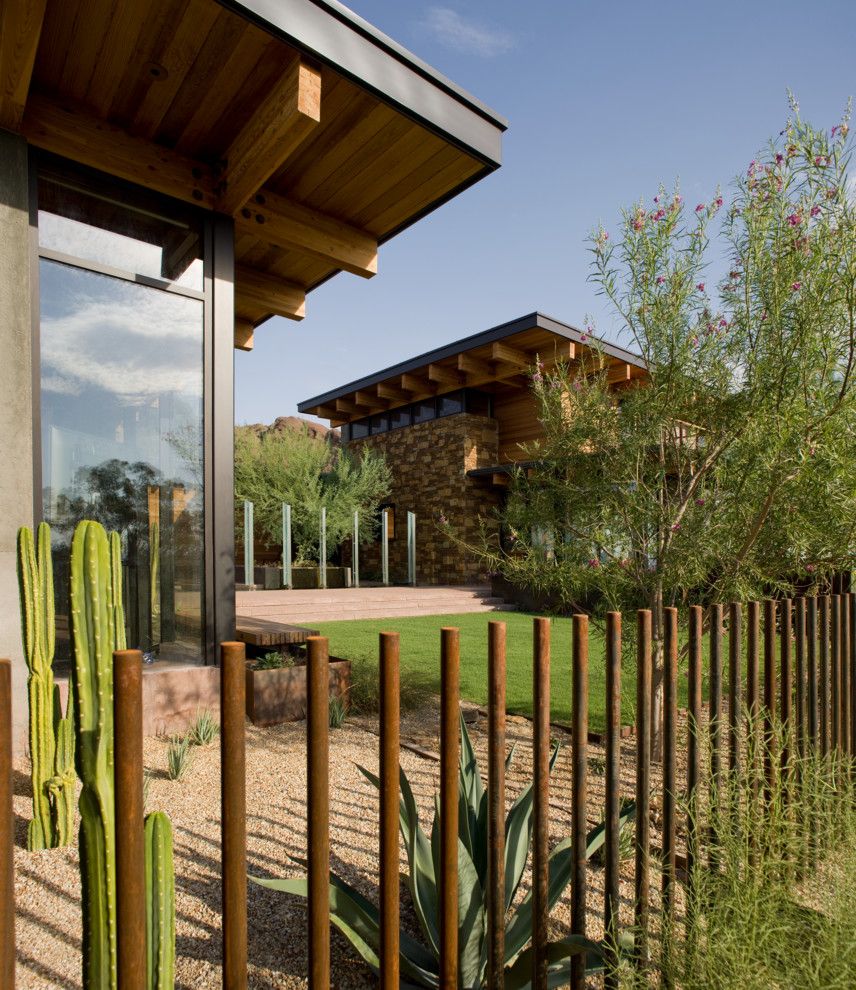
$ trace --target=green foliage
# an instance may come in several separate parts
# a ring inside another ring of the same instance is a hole
[[[279,669],[294,666],[294,659],[290,656],[277,651],[270,651],[257,658],[253,661],[254,669],[259,670]]]
[[[74,663],[71,680],[76,702],[76,767],[83,786],[79,802],[81,821],[79,839],[83,918],[83,985],[116,990],[116,900],[115,819],[113,771],[113,650],[126,649],[122,601],[120,544],[117,533],[107,534],[99,522],[83,521],[76,528],[72,542],[70,568],[70,597]]]
[[[461,758],[459,772],[459,837],[458,850],[460,986],[477,989],[485,985],[487,962],[487,903],[488,875],[487,797],[466,725],[461,718]],[[439,988],[439,948],[438,881],[434,865],[438,862],[441,825],[439,801],[435,796],[435,815],[430,837],[420,828],[415,798],[405,772],[400,772],[400,826],[409,864],[408,889],[424,942],[419,942],[404,931],[400,935],[400,963],[402,980],[409,986]],[[506,818],[505,881],[506,911],[505,990],[524,990],[531,977],[532,894],[531,889],[512,906],[526,866],[531,840],[534,797],[531,783],[516,799]],[[342,879],[331,874],[330,893],[331,919],[375,972],[379,971],[380,917],[376,907]],[[571,956],[585,951],[588,973],[603,971],[604,945],[576,936],[569,936],[549,944],[549,987],[556,987],[568,984]],[[568,837],[554,848],[549,859],[548,904],[552,910],[572,879],[571,841]],[[252,879],[265,887],[306,898],[307,879]],[[587,852],[590,857],[604,843],[605,829],[601,824],[588,835]],[[621,812],[622,825],[633,817],[634,805],[625,804]],[[375,787],[381,788],[378,777],[362,767],[358,768]],[[558,752],[554,750],[551,769]]]
[[[184,777],[189,768],[192,761],[192,743],[191,734],[182,736],[176,735],[171,738],[167,754],[167,773],[170,780],[179,781]]]
[[[344,723],[348,712],[348,704],[344,697],[336,695],[331,697],[329,703],[329,724],[331,728],[339,729]]]
[[[371,540],[378,523],[378,506],[389,491],[391,474],[383,458],[369,450],[364,451],[358,460],[324,440],[312,437],[306,430],[269,431],[261,436],[249,428],[238,427],[235,436],[235,498],[237,507],[246,499],[253,502],[257,532],[272,545],[280,545],[282,537],[282,502],[292,505],[292,535],[297,561],[318,561],[320,508],[326,505],[328,558],[352,531],[354,511],[359,511],[362,519],[361,532],[365,540]],[[239,512],[236,516],[240,532],[243,520]]]
[[[147,961],[146,984],[147,990],[174,990],[175,953],[175,903],[173,849],[173,832],[170,818],[164,812],[154,812],[146,816],[144,828],[145,842],[145,876]]]
[[[609,301],[626,340],[647,362],[648,384],[612,390],[594,338],[575,365],[533,369],[532,381],[545,436],[524,453],[537,467],[515,474],[503,519],[509,540],[501,550],[494,542],[483,547],[492,568],[516,582],[556,594],[567,605],[585,605],[597,597],[609,608],[628,609],[677,604],[698,587],[723,600],[748,598],[853,567],[856,511],[856,463],[852,440],[856,419],[856,201],[848,190],[851,150],[846,119],[829,133],[805,124],[794,105],[795,118],[735,182],[729,204],[717,193],[698,207],[661,188],[652,206],[641,202],[624,211],[616,238],[601,230],[592,234],[592,279]],[[712,292],[707,281],[710,264],[725,258],[727,274]]]
[[[19,529],[17,562],[23,645],[28,669],[29,737],[33,799],[33,818],[28,826],[27,847],[31,850],[61,847],[70,844],[74,812],[75,773],[74,768],[73,693],[69,694],[66,714],[63,718],[59,689],[54,683],[52,667],[55,643],[54,596],[50,528],[45,522],[38,526],[37,549],[29,526]]]
[[[210,744],[218,737],[220,729],[219,724],[208,709],[204,709],[200,712],[198,712],[194,721],[188,732],[188,737],[193,745],[202,746],[206,746]]]

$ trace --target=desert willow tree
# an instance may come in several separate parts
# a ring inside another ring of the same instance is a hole
[[[617,392],[608,387],[601,354],[546,373],[540,365],[531,375],[545,438],[525,451],[535,469],[515,475],[502,519],[509,538],[500,549],[484,542],[491,566],[513,581],[553,595],[572,607],[652,610],[656,666],[654,726],[659,724],[662,689],[663,608],[688,599],[723,601],[793,588],[797,582],[824,578],[853,564],[856,482],[854,355],[856,324],[856,221],[848,174],[848,121],[822,132],[801,121],[795,104],[794,118],[736,181],[730,205],[718,193],[710,202],[685,204],[681,196],[660,191],[650,206],[640,203],[623,214],[620,236],[613,240],[604,229],[592,235],[592,279],[609,301],[632,343],[647,365],[648,375]],[[715,294],[708,290],[706,274],[711,257],[727,271]]]

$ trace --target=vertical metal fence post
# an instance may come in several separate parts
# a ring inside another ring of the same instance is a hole
[[[412,586],[416,586],[416,515],[411,511],[407,511],[407,543],[408,565],[408,583]]]
[[[722,786],[722,739],[723,735],[722,720],[722,637],[724,613],[722,604],[713,604],[710,609],[709,686],[710,786],[710,811],[713,821],[717,822]],[[717,837],[714,829],[711,834],[711,864],[716,863],[715,847],[717,843]]]
[[[573,617],[572,661],[572,880],[571,929],[573,934],[586,936],[587,873],[586,837],[587,833],[587,757],[588,735],[588,616],[576,613]],[[575,954],[571,960],[571,990],[583,990],[585,983],[585,954]]]
[[[319,586],[322,590],[327,588],[327,551],[326,528],[326,506],[322,506],[320,510],[319,531]]]
[[[851,754],[856,755],[856,596],[852,593],[848,594],[849,605],[848,609],[849,621],[848,636],[849,648],[849,655],[848,659],[850,674],[850,712],[851,722],[850,726],[851,740]]]
[[[650,886],[649,877],[650,849],[651,733],[652,637],[652,616],[650,610],[638,610],[637,615],[636,743],[636,781],[634,919],[636,934],[635,954],[638,963],[643,964],[647,961],[647,950]]]
[[[797,732],[793,717],[793,679],[792,638],[793,612],[791,598],[786,598],[781,601],[780,627],[780,717],[783,736],[781,758],[781,767],[786,779],[789,775],[791,751],[797,740]],[[788,793],[787,788],[783,794],[787,799]]]
[[[620,888],[619,883],[620,763],[621,692],[621,612],[609,611],[606,617],[606,641],[605,652],[606,674],[606,714],[605,834],[605,870],[604,933],[608,944],[607,967],[604,978],[604,990],[618,990],[618,951]]]
[[[459,718],[459,629],[444,627],[441,631],[441,781],[440,790],[441,834],[439,890],[440,908],[440,990],[458,990],[458,832]]]
[[[687,823],[686,856],[687,881],[692,891],[694,869],[699,857],[699,790],[701,759],[700,732],[702,681],[702,643],[703,609],[699,606],[691,606],[689,612],[688,716],[687,795]]]
[[[807,668],[807,689],[806,694],[807,716],[807,731],[809,743],[813,750],[817,750],[819,741],[818,716],[818,669],[817,646],[817,597],[810,597],[806,603],[806,632],[807,648],[806,652]]]
[[[759,694],[759,677],[760,607],[758,601],[750,601],[747,606],[747,664],[746,687],[747,725],[747,770],[750,777],[751,806],[757,805],[759,792],[758,763],[759,750],[758,743],[758,720],[760,707]]]
[[[668,917],[673,909],[676,873],[676,746],[678,671],[678,609],[668,606],[664,610],[664,662],[663,785],[662,852],[663,856],[662,889],[663,914]],[[670,922],[664,920],[664,935]]]
[[[247,587],[252,588],[254,584],[254,521],[253,517],[254,507],[252,501],[244,500],[244,580]]]
[[[120,990],[144,990],[146,983],[145,847],[144,842],[142,688],[142,653],[138,650],[122,650],[113,653],[114,764],[116,864],[117,978]]]
[[[329,990],[330,983],[329,844],[329,699],[330,683],[328,641],[326,637],[310,636],[307,641],[307,818],[308,900],[308,936],[309,990]]]
[[[506,667],[506,626],[504,622],[492,621],[488,625],[488,683],[489,687],[488,706],[488,990],[504,990],[505,922],[505,827]]]
[[[223,990],[245,990],[247,983],[247,903],[245,717],[246,645],[238,642],[221,643],[220,697],[221,719],[221,825],[223,944]]]
[[[807,750],[808,728],[807,684],[806,623],[807,611],[805,598],[801,597],[795,600],[795,704],[796,708],[795,737],[799,764],[805,758]]]
[[[381,632],[379,638],[380,660],[380,748],[379,775],[381,784],[380,797],[380,982],[381,990],[399,990],[399,757],[400,709],[399,676],[400,648],[398,632]]]
[[[0,659],[0,906],[0,985],[10,990],[14,990],[16,958],[15,941],[15,928],[14,841],[14,828],[12,770],[12,693],[11,662],[7,659]]]
[[[383,509],[381,513],[381,555],[382,583],[385,587],[389,585],[389,548],[388,531],[389,509]]]
[[[354,588],[360,588],[359,567],[359,544],[360,540],[359,531],[359,512],[355,509],[353,521],[352,556],[352,578]]]
[[[534,795],[533,818],[532,897],[533,904],[532,957],[532,990],[547,990],[548,896],[549,816],[550,706],[550,619],[537,617],[533,622],[533,787]]]
[[[291,589],[293,584],[292,573],[292,549],[291,506],[283,502],[282,507],[283,554],[282,552],[283,578],[283,586],[288,589]]]
[[[845,754],[850,755],[853,751],[853,744],[851,738],[851,669],[850,656],[850,604],[851,596],[847,594],[841,594],[841,630],[840,637],[841,645],[842,723],[842,748]]]
[[[729,770],[732,777],[732,787],[736,786],[735,782],[740,770],[741,736],[740,728],[742,717],[742,666],[741,662],[742,642],[742,604],[733,601],[729,607],[729,710],[728,714],[729,732]]]

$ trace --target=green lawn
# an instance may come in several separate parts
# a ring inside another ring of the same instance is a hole
[[[446,625],[460,628],[461,665],[460,670],[461,695],[466,700],[482,704],[487,702],[487,625],[490,620],[506,621],[507,627],[507,707],[509,711],[532,714],[532,615],[518,612],[498,612],[408,617],[378,620],[354,620],[313,624],[329,639],[331,654],[350,659],[366,671],[377,671],[378,633],[389,629],[401,634],[401,681],[415,678],[439,692],[440,666],[440,628]],[[555,617],[552,621],[551,676],[552,720],[559,722],[569,722],[571,710],[571,619]],[[590,727],[597,732],[604,727],[605,694],[604,643],[599,633],[592,628],[589,647],[590,679]],[[635,693],[635,669],[625,664],[623,675],[623,722],[632,722]]]

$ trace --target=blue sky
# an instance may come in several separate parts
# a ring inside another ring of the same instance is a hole
[[[856,2],[852,0],[715,0],[609,0],[550,0],[417,3],[392,0],[352,0],[352,9],[508,118],[502,168],[380,249],[378,276],[368,281],[343,273],[307,297],[307,317],[301,324],[275,317],[256,332],[254,352],[236,354],[236,423],[264,422],[295,413],[297,402],[413,355],[535,310],[577,325],[590,313],[603,336],[614,336],[618,326],[590,283],[586,235],[598,222],[613,228],[621,208],[679,179],[687,199],[705,199],[719,183],[725,187],[787,118],[786,88],[793,89],[805,117],[821,127],[835,124],[856,87]]]

